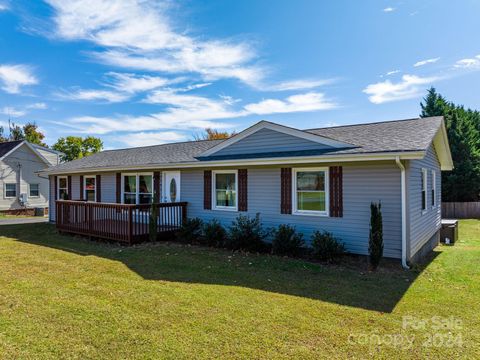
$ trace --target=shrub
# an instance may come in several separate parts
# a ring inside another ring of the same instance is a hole
[[[384,246],[383,241],[383,228],[381,208],[381,203],[371,203],[371,217],[370,222],[369,245],[369,258],[370,264],[373,269],[377,268],[381,259],[383,255],[383,250]]]
[[[243,250],[253,252],[263,252],[267,250],[268,246],[264,241],[268,235],[268,232],[264,230],[261,223],[259,214],[257,213],[254,219],[244,215],[239,215],[232,223],[229,229],[226,241],[225,246],[233,250]]]
[[[201,242],[202,232],[202,227],[203,223],[201,219],[197,218],[189,218],[191,219],[186,219],[176,233],[177,239],[181,242],[190,244],[197,243]]]
[[[227,236],[225,228],[223,227],[217,219],[213,219],[207,223],[205,223],[203,227],[203,231],[202,244],[209,246],[222,247],[225,245],[225,241]]]
[[[158,232],[158,225],[157,227],[158,221],[158,209],[155,203],[155,202],[151,204],[151,207],[149,217],[149,240],[151,241],[155,241],[157,240]]]
[[[272,253],[278,255],[285,255],[296,256],[301,254],[303,245],[304,245],[303,234],[296,232],[295,227],[285,224],[281,224],[277,228],[273,230]]]
[[[334,262],[345,252],[345,248],[344,244],[339,241],[339,239],[335,238],[332,233],[325,231],[321,232],[317,230],[312,236],[312,254],[316,259]]]

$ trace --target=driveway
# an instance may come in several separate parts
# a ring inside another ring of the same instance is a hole
[[[48,222],[48,217],[29,217],[23,218],[20,217],[16,218],[0,218],[0,226],[3,225],[15,225],[26,224],[39,223],[43,223]]]

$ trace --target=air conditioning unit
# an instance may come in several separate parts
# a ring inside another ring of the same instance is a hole
[[[27,194],[25,193],[21,193],[19,197],[19,202],[21,206],[26,206],[27,204]]]

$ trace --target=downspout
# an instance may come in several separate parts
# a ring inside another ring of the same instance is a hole
[[[397,165],[401,171],[401,218],[402,238],[401,261],[403,269],[409,269],[409,266],[407,264],[406,254],[407,240],[407,228],[406,223],[407,225],[406,212],[406,176],[405,167],[400,160],[400,156],[396,156],[395,159]]]

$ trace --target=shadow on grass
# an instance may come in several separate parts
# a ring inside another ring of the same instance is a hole
[[[0,225],[0,236],[10,237],[22,242],[48,247],[77,254],[81,256],[95,256],[121,262],[144,279],[203,284],[238,286],[281,294],[297,296],[343,305],[382,312],[392,312],[396,305],[417,277],[440,252],[433,252],[424,263],[416,266],[414,270],[406,271],[400,268],[399,261],[385,260],[377,272],[368,272],[365,258],[349,257],[339,265],[325,265],[267,255],[239,254],[224,250],[159,242],[128,247],[91,241],[84,238],[58,234],[53,225],[49,224]]]

